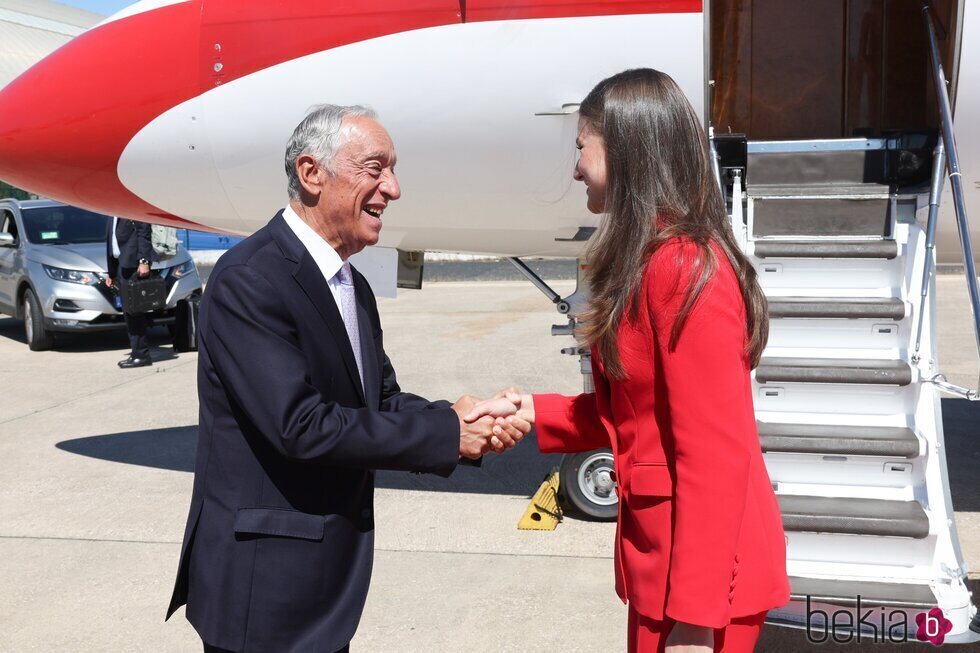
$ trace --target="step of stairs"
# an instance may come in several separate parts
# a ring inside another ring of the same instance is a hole
[[[906,312],[906,304],[901,298],[863,298],[841,297],[769,297],[769,318],[831,318],[899,320],[904,319]]]
[[[898,256],[899,246],[895,240],[875,240],[754,240],[754,255],[758,258],[826,258],[855,259],[893,259]]]
[[[799,453],[848,456],[857,455],[914,458],[919,455],[919,440],[911,429],[903,427],[861,426],[803,424],[789,424],[765,422],[757,422],[763,452]]]
[[[763,357],[756,371],[756,382],[761,383],[804,383],[892,385],[905,386],[911,384],[913,377],[912,369],[907,362],[900,360],[872,360]]]
[[[782,515],[784,529],[788,532],[806,532],[901,537],[921,539],[929,535],[929,519],[922,507],[917,501],[896,501],[860,498],[837,498],[791,495],[776,495]]]
[[[883,196],[876,195],[844,197],[830,196],[792,196],[788,194],[793,192],[806,193],[805,189],[796,190],[784,189],[785,194],[751,198],[751,234],[753,238],[782,237],[819,237],[823,236],[848,237],[892,237],[891,202],[887,195]]]
[[[831,580],[803,577],[790,577],[791,599],[805,601],[808,596],[811,601],[848,607],[856,606],[858,596],[862,597],[860,605],[870,607],[886,606],[917,608],[930,608],[936,606],[936,597],[930,586],[921,584]]]

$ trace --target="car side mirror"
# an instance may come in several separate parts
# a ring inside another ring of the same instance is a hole
[[[16,239],[14,235],[8,232],[0,232],[0,247],[16,247]]]

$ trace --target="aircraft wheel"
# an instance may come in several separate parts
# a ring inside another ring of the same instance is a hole
[[[561,461],[559,489],[566,503],[587,518],[599,521],[615,521],[618,513],[618,500],[613,473],[614,467],[611,449],[600,449],[592,451],[565,455]]]

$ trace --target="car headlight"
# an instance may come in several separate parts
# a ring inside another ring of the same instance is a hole
[[[173,277],[178,279],[194,272],[196,269],[193,259],[190,259],[179,265],[170,268],[170,275]]]
[[[88,285],[97,285],[101,282],[101,278],[98,273],[89,271],[82,271],[58,268],[53,266],[43,265],[42,267],[50,278],[59,281]]]

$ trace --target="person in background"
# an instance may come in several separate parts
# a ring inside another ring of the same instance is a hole
[[[612,446],[620,495],[615,564],[617,594],[629,604],[628,651],[648,653],[751,653],[768,612],[790,601],[785,542],[779,507],[763,460],[754,415],[750,370],[757,365],[768,336],[767,305],[752,265],[737,246],[718,186],[712,174],[706,136],[683,92],[668,75],[649,68],[624,71],[600,82],[581,103],[577,144],[580,154],[573,177],[586,185],[588,210],[604,215],[587,253],[592,295],[578,337],[591,348],[595,392],[572,397],[551,394],[515,395],[482,403],[464,419],[516,414],[536,424],[538,445],[544,452],[577,452]]]
[[[151,241],[151,225],[147,223],[114,217],[111,223],[107,238],[107,260],[108,278],[106,283],[110,288],[115,287],[122,292],[126,284],[137,278],[149,277],[151,262],[154,256]],[[148,320],[144,313],[127,313],[124,306],[124,314],[131,350],[129,357],[117,363],[119,367],[125,369],[144,367],[152,365],[147,338]]]

